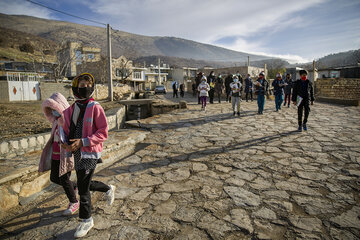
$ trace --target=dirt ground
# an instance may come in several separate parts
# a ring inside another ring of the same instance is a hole
[[[42,101],[37,101],[35,102],[20,102],[4,103],[0,103],[0,142],[8,139],[26,136],[45,132],[49,132],[51,129],[51,125],[45,118],[41,109],[41,105]],[[99,101],[101,105],[105,111],[112,108],[116,108],[122,106],[117,102]]]

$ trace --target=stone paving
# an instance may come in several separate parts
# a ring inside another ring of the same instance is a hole
[[[241,102],[241,116],[233,118],[230,103],[208,105],[207,112],[200,111],[200,106],[188,100],[188,109],[180,110],[139,121],[132,121],[128,125],[143,128],[151,132],[130,156],[97,173],[95,178],[117,185],[116,199],[112,207],[108,207],[101,194],[93,194],[95,226],[84,239],[360,239],[360,233],[360,177],[360,108],[315,103],[311,110],[307,132],[297,132],[296,107],[285,108],[275,113],[274,101],[266,101],[264,115],[257,115],[256,102]],[[77,217],[62,217],[61,213],[68,203],[58,187],[58,191],[35,208],[1,225],[2,238],[17,239],[71,239],[78,221]]]

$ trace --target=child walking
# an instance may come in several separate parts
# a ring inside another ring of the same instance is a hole
[[[242,85],[237,76],[236,75],[233,77],[233,81],[230,85],[231,91],[232,96],[231,94],[232,107],[233,111],[233,115],[234,117],[236,113],[235,108],[236,106],[237,111],[237,115],[240,116],[240,99],[242,87]]]
[[[281,111],[281,108],[283,100],[284,89],[285,83],[282,79],[282,77],[280,73],[278,73],[276,74],[276,78],[273,82],[272,85],[274,88],[275,101],[276,111],[277,113],[280,109]]]
[[[291,74],[288,73],[286,76],[285,82],[285,86],[284,90],[285,94],[284,106],[286,106],[286,104],[288,104],[288,108],[290,107],[291,91],[292,91],[293,83],[291,78]]]
[[[76,183],[70,180],[71,172],[74,167],[74,162],[72,157],[66,157],[66,152],[60,145],[60,133],[62,130],[62,126],[64,123],[64,110],[69,107],[69,104],[65,98],[61,93],[54,93],[42,103],[42,109],[47,120],[51,122],[52,124],[51,136],[44,148],[41,155],[39,166],[39,172],[43,172],[50,169],[50,179],[52,182],[62,186],[69,201],[68,208],[63,213],[63,215],[73,215],[79,208],[79,203],[76,197],[76,191],[77,187]]]
[[[264,107],[265,101],[265,96],[267,93],[269,84],[267,80],[264,78],[266,73],[262,72],[259,74],[259,78],[257,80],[255,85],[256,89],[255,94],[257,95],[258,113],[259,114],[263,114]]]
[[[309,104],[313,105],[314,100],[314,94],[312,82],[307,79],[307,71],[305,70],[301,70],[299,71],[300,77],[301,79],[296,81],[294,85],[292,99],[293,103],[298,106],[298,131],[302,131],[302,127],[306,132],[307,130],[307,120],[309,115],[310,109],[310,108]],[[304,120],[302,120],[302,115],[304,110],[305,114],[304,115]]]
[[[207,97],[209,96],[208,91],[209,93],[210,87],[208,83],[207,84],[207,79],[204,75],[201,80],[201,82],[199,86],[198,87],[199,94],[202,106],[201,110],[206,110]]]
[[[114,200],[115,186],[96,181],[91,181],[98,161],[101,161],[101,154],[103,147],[103,142],[107,139],[108,133],[108,127],[106,117],[103,109],[99,103],[95,102],[93,98],[95,81],[92,75],[88,73],[83,73],[76,77],[72,83],[72,90],[76,99],[75,103],[64,111],[64,116],[65,120],[64,127],[64,132],[69,138],[70,145],[62,144],[67,150],[69,155],[74,154],[75,169],[77,176],[77,181],[80,198],[80,206],[79,217],[82,221],[77,228],[74,237],[77,238],[85,236],[94,225],[93,219],[91,216],[91,198],[90,191],[98,191],[106,193],[108,205],[112,204]]]

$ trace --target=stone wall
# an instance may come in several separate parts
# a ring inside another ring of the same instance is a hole
[[[341,99],[355,99],[360,100],[360,79],[346,78],[340,78],[334,79],[329,78],[325,79],[319,79],[316,81],[315,88],[316,96],[323,97]]]
[[[107,99],[108,97],[108,87],[107,85],[97,84],[96,87],[94,97],[96,100],[100,100]],[[114,96],[114,100],[119,100],[123,98],[123,96],[131,91],[130,87],[128,85],[124,85],[122,86],[114,86],[113,88]]]
[[[26,137],[16,138],[9,140],[4,141],[0,143],[0,158],[11,158],[17,156],[23,155],[23,154],[43,149],[50,137],[50,132],[44,133],[33,135]],[[108,124],[109,130],[114,129],[118,129],[122,127],[124,123],[125,119],[125,108],[123,105],[122,107],[108,110],[106,113]]]
[[[0,81],[0,102],[9,102],[9,92],[8,85],[7,81]]]
[[[73,95],[72,94],[71,83],[65,83],[45,82],[41,82],[40,86],[41,94],[41,99],[44,100],[50,97],[53,93],[58,92],[59,92],[66,97],[64,98],[72,97]],[[107,99],[108,97],[108,86],[106,85],[100,84],[96,84],[95,92],[94,96],[95,100],[100,100]],[[113,89],[114,95],[114,99],[117,100],[121,99],[123,96],[131,91],[130,87],[128,85],[124,85],[122,86],[114,86]]]
[[[46,82],[41,82],[40,85],[41,99],[44,100],[48,98],[54,93],[58,92],[62,94],[65,98],[69,98],[67,97],[72,96],[71,83],[64,83]]]

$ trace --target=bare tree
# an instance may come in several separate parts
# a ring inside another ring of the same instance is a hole
[[[130,80],[133,73],[132,68],[132,61],[124,57],[120,57],[119,59],[113,60],[113,66],[115,69],[115,80],[123,81]]]

